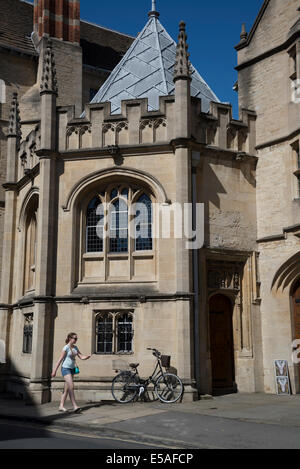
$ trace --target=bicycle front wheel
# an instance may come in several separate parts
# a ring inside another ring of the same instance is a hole
[[[128,372],[122,372],[113,379],[111,392],[113,396],[116,401],[122,404],[130,403],[134,400],[138,393],[137,377],[134,373]]]
[[[173,374],[168,373],[160,376],[157,380],[155,384],[155,392],[158,398],[164,403],[174,403],[178,401],[182,397],[183,393],[183,384],[179,377]]]

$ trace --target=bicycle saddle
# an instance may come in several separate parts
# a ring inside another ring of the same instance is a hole
[[[130,364],[129,366],[134,369],[137,369],[139,366],[139,364]]]

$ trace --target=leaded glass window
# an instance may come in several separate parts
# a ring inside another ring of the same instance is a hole
[[[128,199],[129,194],[129,190],[130,189],[126,188],[122,190],[121,195],[126,199]]]
[[[153,249],[152,230],[152,204],[150,198],[145,194],[138,199],[136,207],[136,220],[135,229],[136,233],[135,235],[136,251],[144,251]]]
[[[124,253],[128,252],[128,207],[126,203],[123,199],[119,199],[114,203],[112,204],[110,212],[110,253]]]
[[[111,195],[110,196],[111,200],[117,197],[118,195],[118,190],[119,189],[115,188],[111,191]]]
[[[97,317],[96,332],[96,347],[97,353],[110,354],[113,352],[113,319],[111,315],[107,314],[102,315]]]
[[[125,314],[118,317],[117,322],[117,352],[123,352],[125,353],[132,352],[133,329],[133,319],[131,314]]]
[[[25,319],[23,333],[23,353],[27,354],[31,354],[32,352],[32,347],[33,327],[33,314],[27,314],[26,316],[25,314]]]
[[[108,187],[100,188],[98,193],[89,203],[86,214],[86,226],[85,253],[103,253],[104,255],[121,253],[130,254],[134,251],[148,251],[153,250],[153,208],[151,198],[138,187],[122,185],[109,185]],[[129,219],[134,222],[129,225]],[[129,243],[129,237],[134,241]]]
[[[123,312],[118,311],[114,312],[107,312],[101,313],[96,316],[96,353],[101,354],[132,353],[133,351],[133,337],[134,333],[133,326],[133,314],[130,312]]]
[[[99,197],[95,197],[90,203],[88,207],[87,213],[86,230],[86,252],[89,253],[103,252],[104,226],[104,211],[102,203]]]

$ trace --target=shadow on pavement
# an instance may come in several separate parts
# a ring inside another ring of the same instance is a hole
[[[64,413],[57,413],[42,417],[38,418],[39,423],[43,423],[45,426],[50,425],[58,421],[66,419],[75,418],[83,414],[90,409],[102,407],[103,405],[107,405],[102,402],[101,403],[84,405],[80,407],[82,412],[76,413],[74,411],[70,410]]]
[[[38,438],[51,438],[49,432],[42,426],[35,428],[26,427],[26,423],[32,423],[37,420],[42,421],[43,417],[39,409],[42,407],[35,404],[28,391],[29,379],[23,376],[12,362],[0,363],[0,442],[12,440],[20,440]],[[14,392],[11,392],[11,382],[14,386]]]

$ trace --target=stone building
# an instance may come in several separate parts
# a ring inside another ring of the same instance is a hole
[[[275,392],[274,359],[289,360],[292,391],[299,392],[298,368],[291,362],[292,340],[300,337],[298,314],[299,273],[298,250],[300,224],[298,217],[300,165],[297,120],[297,88],[291,91],[300,72],[300,20],[296,23],[297,1],[266,0],[249,35],[243,27],[238,52],[239,121],[233,118],[231,105],[221,103],[189,60],[185,24],[181,22],[177,46],[160,21],[154,0],[147,23],[135,39],[80,21],[79,1],[35,1],[35,7],[19,0],[0,0],[1,20],[6,28],[0,38],[0,75],[9,103],[1,107],[1,168],[6,167],[3,242],[0,318],[0,338],[5,344],[7,362],[0,370],[0,388],[22,394],[29,393],[37,403],[59,398],[63,385],[62,377],[50,380],[51,370],[62,349],[66,335],[73,330],[78,333],[80,349],[93,357],[81,367],[76,386],[80,398],[100,399],[109,394],[114,359],[141,363],[141,373],[146,376],[152,371],[153,359],[146,347],[154,347],[171,356],[173,365],[184,382],[186,400],[211,392]],[[178,220],[204,229],[204,241],[194,245],[191,233],[178,236]],[[18,34],[12,24],[12,11],[21,13]],[[188,221],[185,216],[187,204],[194,208]]]
[[[2,185],[6,180],[6,155],[7,151],[6,132],[9,116],[9,110],[14,91],[18,93],[22,123],[27,128],[25,133],[29,133],[35,126],[34,122],[39,114],[39,88],[37,84],[37,76],[39,57],[38,43],[39,39],[38,34],[49,34],[54,39],[53,44],[57,67],[57,76],[60,92],[58,99],[58,105],[75,105],[79,116],[83,105],[89,102],[127,50],[134,38],[81,20],[78,31],[79,17],[78,5],[75,11],[74,23],[77,27],[76,35],[72,33],[72,27],[63,30],[63,24],[68,22],[68,15],[73,13],[65,10],[60,22],[54,25],[47,20],[47,2],[40,2],[35,8],[35,17],[32,4],[19,0],[0,0],[0,139],[0,261],[2,257],[2,239],[5,193]]]
[[[257,112],[256,131],[256,148],[258,160],[256,171],[257,237],[257,251],[259,256],[260,298],[255,330],[257,330],[256,341],[259,346],[258,359],[256,369],[256,387],[270,393],[274,391],[274,359],[284,359],[289,361],[292,388],[294,392],[300,392],[300,378],[298,366],[292,363],[292,341],[300,338],[299,321],[299,262],[300,194],[299,123],[299,95],[298,90],[300,74],[300,34],[299,3],[295,0],[284,2],[277,0],[269,0],[264,2],[252,29],[248,36],[243,30],[240,44],[236,47],[238,54],[238,86],[240,107],[249,107]]]

